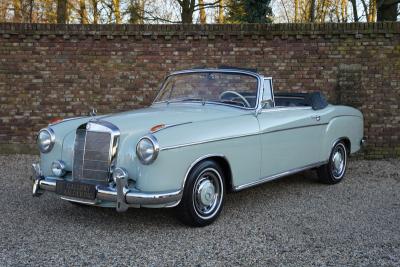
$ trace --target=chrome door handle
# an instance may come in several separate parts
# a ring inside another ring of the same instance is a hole
[[[316,120],[316,121],[320,121],[320,116],[318,115],[315,115],[313,116],[310,117]]]

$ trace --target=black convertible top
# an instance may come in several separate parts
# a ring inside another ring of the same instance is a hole
[[[303,93],[290,93],[286,92],[276,93],[274,95],[275,101],[275,105],[278,106],[310,106],[315,110],[317,110],[325,108],[328,104],[322,92],[316,91],[317,92]]]

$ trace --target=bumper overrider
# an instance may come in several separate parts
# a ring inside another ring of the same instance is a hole
[[[173,207],[180,203],[182,195],[182,190],[163,192],[143,192],[136,189],[128,188],[128,182],[126,178],[122,177],[116,177],[115,182],[115,187],[98,185],[96,187],[96,196],[94,200],[89,200],[69,197],[60,195],[62,199],[75,202],[91,205],[98,205],[104,202],[111,203],[115,203],[116,210],[119,212],[124,212],[130,207]],[[40,196],[45,191],[56,192],[56,186],[58,181],[63,181],[63,178],[51,177],[47,177],[43,176],[39,164],[32,164],[33,174],[32,178],[33,180],[33,188],[32,190],[33,196]]]

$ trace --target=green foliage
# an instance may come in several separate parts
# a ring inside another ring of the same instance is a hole
[[[272,18],[271,20],[272,15],[271,0],[229,0],[227,4],[228,13],[227,16],[227,21],[233,23],[272,23]]]

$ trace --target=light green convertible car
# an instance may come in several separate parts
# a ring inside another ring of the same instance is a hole
[[[241,190],[294,173],[315,168],[321,181],[330,184],[338,183],[343,179],[346,170],[348,155],[359,150],[363,143],[363,114],[354,108],[328,104],[320,93],[273,93],[272,78],[262,76],[253,71],[226,67],[217,69],[196,69],[174,72],[166,78],[159,93],[151,106],[143,109],[102,116],[92,116],[68,119],[53,123],[39,132],[37,140],[41,155],[40,163],[33,164],[34,173],[33,195],[38,196],[45,191],[52,191],[65,200],[76,203],[106,207],[115,207],[117,211],[124,211],[131,207],[176,207],[180,218],[184,223],[195,226],[204,226],[214,221],[221,212],[226,192]]]

